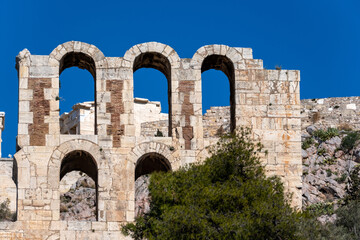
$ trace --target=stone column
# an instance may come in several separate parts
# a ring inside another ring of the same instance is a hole
[[[0,159],[1,157],[1,150],[2,136],[2,132],[4,128],[5,114],[4,112],[0,112]]]

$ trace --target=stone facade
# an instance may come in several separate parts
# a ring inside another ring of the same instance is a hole
[[[201,47],[191,58],[180,58],[174,49],[167,45],[154,42],[145,43],[134,46],[127,51],[123,57],[107,57],[95,46],[80,42],[73,41],[58,45],[49,56],[31,55],[27,49],[20,52],[17,58],[17,65],[19,80],[18,152],[14,155],[15,177],[11,179],[17,187],[16,196],[9,199],[16,204],[17,221],[0,223],[0,238],[5,239],[125,239],[120,230],[122,224],[134,220],[135,212],[135,178],[155,170],[175,170],[185,164],[204,160],[208,155],[206,147],[216,141],[216,136],[204,138],[204,130],[202,109],[201,73],[210,69],[222,70],[229,78],[230,86],[229,131],[233,130],[237,127],[245,126],[253,128],[253,137],[263,143],[268,154],[262,153],[262,159],[269,175],[277,175],[283,180],[286,190],[293,193],[293,205],[301,208],[301,129],[299,87],[300,73],[294,70],[267,70],[263,68],[262,60],[253,59],[251,48],[238,48],[221,45],[212,45]],[[74,66],[87,69],[95,79],[95,105],[94,134],[81,135],[71,134],[63,134],[60,130],[59,101],[59,76],[64,69]],[[162,137],[137,134],[133,90],[133,72],[141,68],[155,68],[163,73],[168,81],[169,112],[167,133]],[[60,221],[60,180],[65,174],[75,170],[84,172],[95,181],[97,188],[97,221]]]

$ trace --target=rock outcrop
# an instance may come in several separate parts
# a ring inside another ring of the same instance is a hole
[[[324,202],[336,204],[337,201],[345,196],[348,177],[354,166],[360,162],[360,144],[356,137],[357,133],[360,129],[360,97],[347,97],[343,98],[307,99],[301,101],[302,105],[301,113],[302,115],[302,136],[303,180],[303,207]],[[350,133],[354,138],[347,137]],[[347,138],[347,144],[343,143]]]
[[[96,192],[95,183],[90,177],[85,174],[82,175],[71,187],[68,192],[64,193],[60,196],[60,214],[61,220],[77,220],[92,221],[96,221]]]
[[[149,183],[149,176],[147,175],[143,175],[138,178],[135,182],[135,216],[137,217],[145,213],[149,212],[150,208],[150,199],[148,187]]]

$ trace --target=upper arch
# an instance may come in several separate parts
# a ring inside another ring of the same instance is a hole
[[[244,60],[241,52],[236,48],[230,47],[226,45],[221,45],[216,44],[212,45],[207,45],[200,48],[196,51],[191,60],[191,65],[194,69],[201,70],[203,63],[204,59],[210,56],[215,55],[223,56],[227,58],[234,64],[234,67],[236,70],[237,66],[236,62],[237,63]]]
[[[180,65],[180,58],[177,53],[173,48],[168,45],[157,42],[145,42],[147,43],[138,44],[132,47],[128,50],[126,52],[123,59],[130,62],[130,66],[134,66],[134,62],[136,58],[142,54],[149,53],[157,53],[162,55],[166,58],[167,58],[170,63],[172,68],[178,68]]]
[[[96,64],[101,61],[105,59],[105,57],[103,53],[95,46],[84,42],[76,41],[70,41],[59,45],[50,53],[49,58],[57,61],[59,65],[61,60],[66,54],[71,53],[81,53],[91,58],[94,62]]]

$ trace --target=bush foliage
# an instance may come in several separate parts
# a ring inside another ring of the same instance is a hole
[[[345,136],[342,140],[341,146],[344,151],[348,151],[352,150],[355,146],[358,140],[360,140],[360,133],[353,131],[355,132],[351,132],[346,136]]]
[[[324,141],[323,142],[332,138],[339,135],[339,133],[338,129],[334,128],[329,128],[326,130],[321,129],[314,131],[313,135],[322,141]]]
[[[283,186],[278,177],[266,177],[264,168],[260,163],[258,153],[263,150],[261,144],[255,144],[250,139],[250,129],[240,129],[238,134],[229,134],[222,137],[215,147],[211,149],[212,157],[208,158],[203,164],[193,164],[174,172],[162,173],[155,173],[151,175],[149,189],[151,197],[151,203],[150,212],[136,219],[136,222],[125,225],[122,230],[124,234],[129,235],[136,239],[274,239],[294,239],[297,228],[298,214],[294,213],[284,195]]]

